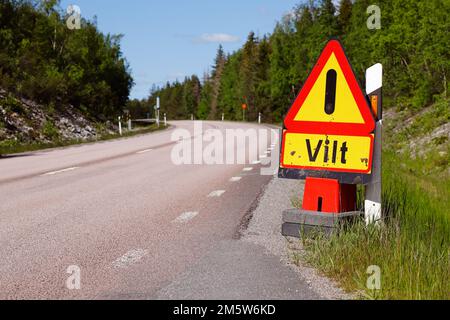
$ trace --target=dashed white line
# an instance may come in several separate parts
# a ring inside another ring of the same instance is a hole
[[[241,177],[232,177],[230,180],[230,182],[237,182],[241,180],[243,178]]]
[[[242,170],[245,172],[249,172],[253,170],[253,167],[247,167]]]
[[[260,160],[256,160],[251,163],[255,165],[262,163],[261,162]]]
[[[209,198],[216,197],[220,197],[227,191],[223,190],[219,190],[211,192],[208,196]]]
[[[129,251],[121,257],[117,259],[117,260],[113,262],[113,266],[116,268],[127,268],[134,264],[138,263],[142,258],[148,254],[148,250],[140,249],[135,249]]]
[[[260,159],[264,159],[267,158],[267,155],[260,155]]]
[[[144,150],[137,152],[137,154],[142,154],[147,153],[153,150],[154,149],[148,149]]]
[[[60,170],[49,172],[41,175],[44,176],[49,176],[58,174],[68,172],[73,171],[77,169],[79,169],[79,167],[70,167],[72,168],[68,168]]]
[[[176,223],[186,223],[191,220],[199,214],[199,212],[186,212],[184,213],[174,220],[171,222]]]

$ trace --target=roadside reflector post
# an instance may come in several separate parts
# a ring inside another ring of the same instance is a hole
[[[132,121],[130,118],[128,121],[128,130],[131,131],[132,131]]]
[[[382,135],[383,125],[382,121],[383,117],[382,94],[383,72],[383,67],[381,64],[377,64],[366,70],[366,90],[371,106],[372,112],[374,113],[376,120],[375,137],[372,174],[366,187],[365,196],[365,216],[367,224],[378,223],[382,220]]]
[[[222,114],[222,122],[223,122],[225,118],[225,114],[223,112]]]
[[[282,234],[286,236],[301,237],[321,230],[327,235],[337,231],[342,224],[348,224],[364,217],[364,213],[357,208],[357,185],[367,185],[373,178],[374,146],[380,139],[374,135],[376,123],[365,93],[361,88],[340,42],[336,40],[330,40],[324,49],[299,94],[285,117],[281,145],[279,176],[281,178],[306,180],[301,208],[290,209],[283,212]],[[381,96],[373,101],[381,102]],[[381,110],[377,107],[377,113],[381,114]]]
[[[119,133],[122,137],[122,129],[121,118],[119,115],[118,119],[119,129]]]
[[[261,111],[258,116],[258,124],[261,124],[262,118],[262,116]]]
[[[164,126],[167,127],[167,116],[165,112],[164,115]]]
[[[160,127],[160,97],[157,97],[157,103],[155,107],[156,119],[157,126]]]

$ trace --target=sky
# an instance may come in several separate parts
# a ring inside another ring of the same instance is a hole
[[[145,0],[62,0],[60,7],[65,10],[70,4],[80,7],[83,18],[91,19],[96,15],[99,30],[104,33],[123,34],[122,51],[130,66],[135,83],[131,93],[131,98],[146,98],[153,84],[161,87],[168,81],[182,80],[186,76],[194,74],[201,76],[213,63],[219,44],[222,44],[226,52],[232,52],[242,47],[250,30],[261,36],[273,31],[275,24],[301,0]]]

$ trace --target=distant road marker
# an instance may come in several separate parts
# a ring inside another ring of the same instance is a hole
[[[134,264],[138,263],[142,258],[148,254],[148,250],[140,249],[134,249],[136,250],[131,250],[129,251],[121,257],[117,259],[117,260],[113,262],[113,266],[116,268],[127,268]]]
[[[148,149],[144,150],[137,152],[137,154],[142,154],[147,153],[153,150],[154,149]]]
[[[249,172],[253,170],[253,167],[247,167],[242,170],[245,172]]]
[[[251,163],[255,165],[262,163],[261,162],[260,160],[256,160]]]
[[[173,219],[172,223],[180,223],[178,224],[186,223],[196,217],[199,213],[200,212],[186,212],[184,213],[174,220]]]
[[[232,177],[230,180],[230,182],[237,182],[241,180],[243,178],[241,177]]]
[[[208,198],[219,197],[220,197],[227,191],[223,190],[219,190],[211,192],[208,196]]]
[[[68,168],[60,170],[49,172],[41,175],[44,176],[50,176],[62,173],[73,171],[77,169],[79,169],[79,167],[70,167],[72,168]]]

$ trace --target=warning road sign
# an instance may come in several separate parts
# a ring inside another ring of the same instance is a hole
[[[328,43],[317,63],[285,118],[285,127],[290,130],[312,133],[365,135],[372,133],[375,127],[375,122],[366,99],[358,83],[342,47],[338,40],[333,40]]]
[[[282,152],[284,156],[282,160],[282,167],[287,168],[296,168],[322,170],[330,170],[346,172],[357,172],[370,173],[371,169],[371,151],[373,147],[373,136],[349,136],[327,135],[292,133],[286,131],[283,138],[283,148]]]
[[[324,49],[318,61],[286,116],[284,122],[286,128],[283,135],[280,176],[284,168],[288,170],[292,169],[362,174],[366,175],[371,173],[374,138],[375,121],[368,102],[356,79],[353,71],[341,45],[338,40],[331,40]]]

